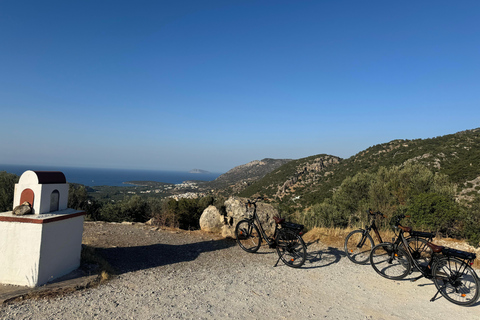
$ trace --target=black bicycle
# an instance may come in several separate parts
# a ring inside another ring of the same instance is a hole
[[[307,253],[305,244],[301,236],[304,226],[298,224],[287,222],[282,218],[274,217],[275,223],[275,230],[272,238],[268,237],[260,221],[256,211],[257,207],[256,202],[262,198],[259,198],[252,201],[248,200],[246,204],[246,212],[250,213],[250,217],[242,220],[237,223],[235,231],[236,241],[242,249],[250,253],[256,253],[260,247],[263,238],[270,248],[275,248],[279,257],[275,265],[276,267],[280,260],[288,266],[294,268],[301,267],[305,262]]]
[[[385,218],[385,215],[379,211],[375,212],[368,208],[367,212],[371,218],[371,224],[364,229],[355,230],[349,233],[345,239],[344,246],[344,250],[346,255],[349,259],[351,261],[358,264],[364,264],[368,262],[371,251],[375,245],[375,242],[370,234],[373,229],[379,243],[383,242],[382,238],[375,222],[379,218]],[[413,254],[418,260],[422,257],[428,257],[430,250],[426,244],[428,239],[431,240],[435,234],[418,232],[407,238],[407,243]]]
[[[398,231],[398,236],[394,243],[382,243],[374,247],[370,255],[370,262],[375,271],[383,277],[396,280],[405,278],[407,275],[412,273],[412,265],[422,274],[411,281],[415,281],[422,277],[432,279],[437,289],[437,294],[429,301],[435,301],[438,294],[439,293],[452,303],[459,305],[467,306],[476,302],[479,296],[479,280],[477,275],[471,266],[476,258],[476,254],[436,245],[430,242],[426,244],[432,255],[423,257],[423,259],[417,259],[413,255],[410,249],[405,250],[407,243],[404,233],[414,234],[413,228],[401,226],[400,222],[406,215],[401,215],[395,218],[395,227]]]

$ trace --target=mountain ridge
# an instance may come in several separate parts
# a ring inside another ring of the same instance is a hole
[[[480,192],[480,128],[476,128],[433,138],[408,140],[404,139],[397,139],[384,143],[372,146],[346,159],[332,155],[320,154],[299,159],[289,160],[283,159],[284,163],[275,168],[270,167],[264,175],[249,175],[248,168],[255,165],[255,161],[234,168],[227,173],[236,172],[228,180],[233,188],[225,188],[219,192],[225,194],[232,193],[244,197],[264,196],[275,202],[295,201],[298,207],[305,207],[322,201],[332,195],[334,190],[339,187],[343,180],[349,176],[353,176],[359,172],[375,172],[381,167],[402,166],[410,162],[420,163],[433,171],[448,175],[451,181],[458,185],[458,194],[467,197],[469,193]],[[243,176],[242,180],[235,182],[234,177]],[[225,179],[222,174],[217,180]]]

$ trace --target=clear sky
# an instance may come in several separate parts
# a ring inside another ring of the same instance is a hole
[[[169,170],[188,170],[196,168],[223,173],[236,166],[265,158],[300,158],[323,153],[347,158],[371,146],[397,139],[429,138],[480,127],[480,0],[455,1],[261,0],[122,1],[118,0],[44,1],[0,0],[0,163]]]

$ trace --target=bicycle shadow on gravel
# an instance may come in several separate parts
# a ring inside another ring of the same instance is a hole
[[[318,250],[312,251],[309,250],[314,243],[307,243],[307,256],[305,264],[302,268],[306,269],[327,267],[334,264],[339,262],[343,256],[345,258],[345,253],[337,248],[333,247],[323,248],[319,248]]]
[[[128,247],[96,248],[97,252],[110,264],[117,274],[148,269],[176,263],[194,261],[202,253],[227,249],[236,245],[235,241],[225,240],[212,240],[178,245],[162,244],[155,244],[142,246]]]

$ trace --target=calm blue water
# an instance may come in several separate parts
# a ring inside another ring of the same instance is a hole
[[[131,181],[154,181],[166,183],[173,183],[177,184],[189,180],[193,180],[212,181],[218,177],[220,173],[197,174],[193,173],[176,171],[133,170],[123,169],[110,169],[88,168],[65,167],[43,166],[7,165],[0,164],[0,171],[4,171],[15,174],[19,176],[27,170],[40,171],[59,171],[63,172],[68,182],[82,184],[88,186],[99,186],[103,185],[110,186],[130,186],[122,182]]]

